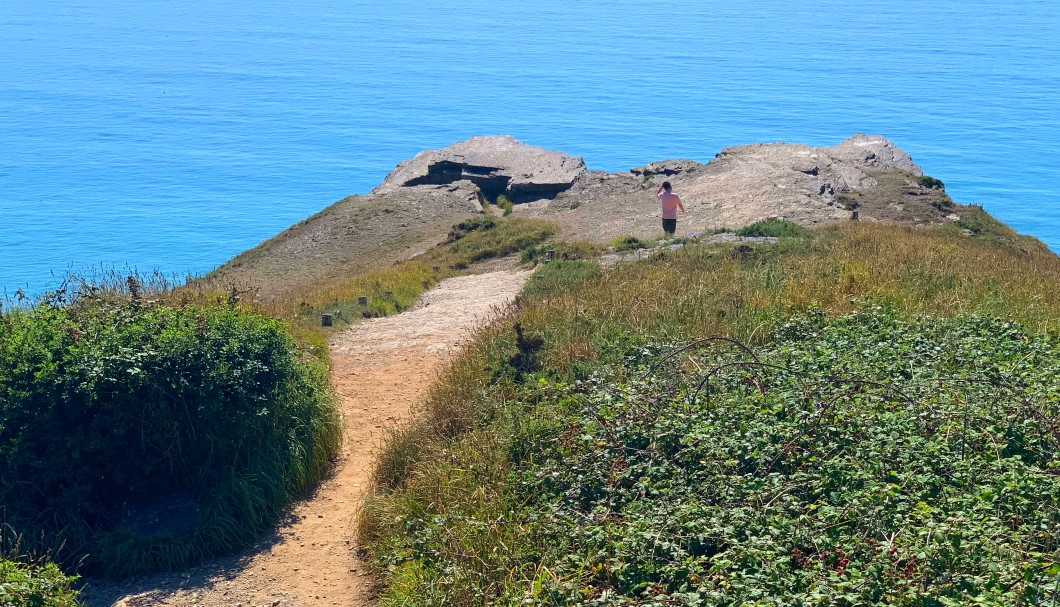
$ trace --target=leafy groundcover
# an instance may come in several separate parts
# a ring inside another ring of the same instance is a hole
[[[901,320],[886,310],[868,308],[831,321],[816,313],[797,316],[779,328],[772,344],[756,352],[724,339],[706,340],[690,345],[637,348],[623,362],[568,384],[528,374],[517,387],[508,409],[492,422],[510,429],[502,444],[512,465],[503,494],[512,509],[504,526],[520,529],[517,544],[492,547],[508,557],[487,561],[506,571],[487,571],[481,559],[463,558],[444,547],[490,523],[456,509],[439,513],[407,512],[396,521],[407,544],[383,559],[399,580],[410,571],[442,595],[449,584],[474,584],[475,577],[505,581],[480,590],[482,603],[576,605],[1059,605],[1060,557],[1057,544],[1060,497],[1060,345],[1055,337],[1029,334],[1014,323],[984,318]]]
[[[33,564],[23,564],[0,558],[0,605],[15,607],[78,607],[75,593],[70,587],[77,580],[63,574],[55,563]]]

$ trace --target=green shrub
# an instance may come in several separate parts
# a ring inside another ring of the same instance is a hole
[[[753,223],[743,228],[736,230],[735,234],[738,236],[749,237],[805,237],[810,235],[810,231],[805,228],[787,220],[772,219],[768,219]]]
[[[223,305],[170,307],[84,297],[69,305],[45,302],[29,309],[4,312],[0,321],[0,501],[6,508],[7,522],[26,539],[44,538],[30,550],[51,551],[64,563],[86,558],[85,570],[120,574],[179,567],[206,556],[239,548],[272,523],[293,497],[307,492],[326,474],[339,440],[339,425],[324,362],[300,354],[280,322]]]
[[[533,263],[545,259],[546,251],[549,250],[547,246],[543,245],[531,245],[520,250],[520,259],[521,263],[526,264]]]
[[[798,316],[778,330],[776,343],[755,355],[711,347],[708,354],[686,356],[685,368],[663,358],[573,387],[532,388],[531,395],[570,402],[569,425],[543,439],[514,477],[512,502],[528,501],[529,538],[543,548],[538,562],[554,576],[543,592],[570,604],[600,604],[596,598],[611,592],[607,605],[654,598],[686,604],[746,604],[764,592],[777,604],[809,604],[828,596],[833,604],[944,604],[949,601],[995,605],[1045,604],[1060,597],[1054,563],[1060,535],[1060,481],[1051,470],[1060,453],[1060,435],[1048,420],[1059,414],[1060,346],[1053,340],[1028,334],[1012,323],[977,318],[901,323],[884,311],[867,311],[827,323],[822,315]],[[451,519],[447,531],[460,533]]]
[[[453,243],[463,238],[473,232],[491,230],[496,227],[497,223],[491,215],[473,217],[453,226],[448,235],[448,242]]]
[[[918,182],[922,187],[945,191],[945,184],[939,179],[925,175],[918,178]]]
[[[932,202],[931,206],[937,210],[947,212],[951,212],[955,205],[954,201],[949,196],[942,194],[939,199]]]
[[[0,605],[7,607],[78,607],[77,594],[71,587],[77,578],[64,575],[55,563],[33,564],[25,564],[0,558]]]

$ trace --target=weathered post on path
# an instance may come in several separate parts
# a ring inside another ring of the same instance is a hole
[[[333,315],[324,313],[321,317],[321,327],[329,327],[333,326]]]
[[[367,306],[368,304],[368,297],[366,296],[359,296],[358,299],[358,304],[362,306]]]

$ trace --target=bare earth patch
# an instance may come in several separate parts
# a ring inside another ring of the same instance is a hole
[[[374,604],[375,586],[358,557],[353,524],[369,484],[372,464],[387,430],[407,422],[448,359],[481,326],[497,316],[520,290],[531,272],[512,270],[447,279],[427,293],[413,309],[397,316],[367,320],[334,337],[330,345],[333,366],[332,379],[340,398],[344,427],[344,445],[335,473],[310,499],[298,505],[275,534],[239,556],[216,560],[183,573],[141,577],[122,581],[90,580],[81,597],[89,607],[113,605],[202,607],[357,606]]]

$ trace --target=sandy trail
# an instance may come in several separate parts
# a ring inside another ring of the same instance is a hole
[[[143,607],[160,605],[186,607],[300,607],[365,606],[374,604],[374,585],[358,556],[353,523],[369,483],[372,464],[387,429],[406,423],[449,357],[482,325],[492,319],[516,296],[530,274],[526,271],[506,271],[447,279],[423,296],[413,309],[397,316],[363,321],[331,339],[332,380],[339,395],[344,427],[344,444],[334,475],[308,500],[299,504],[275,533],[241,555],[210,562],[183,573],[149,576],[114,582],[94,579],[87,584],[81,597],[89,607],[115,605]]]

